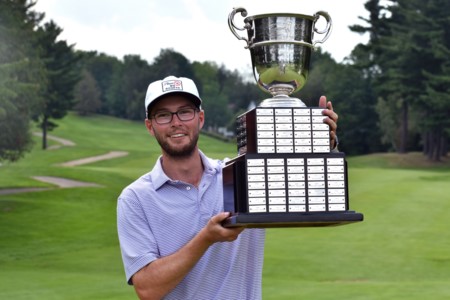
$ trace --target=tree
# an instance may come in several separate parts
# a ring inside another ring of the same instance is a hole
[[[41,51],[41,58],[44,62],[47,71],[46,75],[48,84],[46,89],[43,94],[44,102],[43,108],[38,119],[43,132],[42,148],[47,149],[47,132],[58,126],[50,120],[53,119],[59,119],[64,117],[69,109],[73,107],[73,93],[74,87],[78,81],[80,72],[77,65],[79,58],[73,49],[73,45],[69,45],[64,41],[56,39],[63,30],[51,21],[38,28],[37,32],[39,37],[38,45]]]
[[[426,62],[422,60],[418,59],[411,31],[410,11],[415,4],[406,2],[403,4],[389,6],[392,16],[388,22],[390,25],[391,31],[390,35],[380,38],[380,47],[382,51],[379,59],[386,62],[383,67],[383,73],[378,77],[380,96],[393,104],[386,106],[395,111],[398,118],[397,123],[401,129],[398,141],[396,144],[396,150],[400,153],[406,153],[408,150],[409,124],[409,115],[411,107],[416,100],[422,86],[422,76],[420,73],[425,66]],[[395,131],[395,128],[390,129]],[[410,5],[412,7],[405,7]]]
[[[100,101],[102,106],[98,111],[99,113],[108,114],[110,110],[107,101],[107,97],[108,91],[112,84],[112,80],[115,72],[119,70],[121,64],[120,60],[115,57],[107,55],[103,53],[98,53],[95,51],[83,52],[85,51],[78,51],[77,53],[81,56],[80,63],[80,69],[83,69],[89,72],[93,77],[96,82],[100,92]]]
[[[391,28],[388,19],[389,12],[385,6],[381,5],[379,0],[369,0],[365,3],[365,7],[369,14],[369,18],[358,17],[366,23],[366,26],[360,25],[353,25],[348,27],[353,31],[360,34],[369,34],[369,40],[367,44],[358,44],[347,59],[351,66],[359,72],[359,76],[363,79],[365,87],[365,91],[362,97],[367,106],[360,106],[360,108],[369,119],[372,119],[370,126],[366,126],[365,131],[368,136],[368,140],[371,146],[369,152],[376,151],[381,151],[387,149],[380,144],[391,146],[392,149],[398,149],[397,135],[391,134],[400,127],[400,123],[397,118],[398,112],[391,111],[392,107],[387,107],[387,103],[384,98],[380,97],[379,79],[383,71],[389,68],[391,61],[380,57],[384,54],[381,40],[391,35]],[[353,124],[355,129],[359,128],[358,124]],[[364,120],[367,125],[367,120],[361,119],[364,124]],[[392,104],[391,100],[388,104]]]
[[[366,70],[358,66],[350,64],[338,64],[331,58],[330,54],[317,51],[313,56],[309,77],[305,90],[300,92],[301,95],[305,95],[306,103],[310,106],[317,106],[320,95],[326,95],[328,100],[332,101],[335,111],[343,117],[339,119],[338,134],[340,142],[339,149],[351,155],[368,153],[382,150],[380,143],[380,133],[377,125],[379,120],[375,110],[376,102],[376,98],[371,85],[371,78],[366,74]]]
[[[423,48],[417,49],[421,55],[425,57],[426,64],[422,71],[424,82],[423,88],[420,95],[417,100],[416,105],[419,112],[419,123],[423,139],[424,153],[430,160],[439,161],[441,157],[447,155],[450,132],[450,64],[450,20],[447,15],[450,10],[450,5],[449,1],[433,0],[426,3],[421,3],[411,17],[416,18],[420,23],[420,29],[416,33],[415,40],[422,43]]]
[[[211,131],[217,131],[218,127],[224,126],[232,116],[232,115],[228,106],[228,99],[225,95],[221,93],[221,88],[217,79],[218,73],[218,69],[217,65],[205,62],[206,63],[194,63],[194,69],[197,80],[200,84],[201,88],[200,95],[203,101],[202,103],[202,107],[208,115],[205,121],[204,129]]]
[[[188,59],[182,54],[171,49],[162,49],[159,54],[154,60],[151,67],[154,75],[154,80],[160,79],[172,75],[179,77],[187,77],[192,79],[196,82],[195,74],[192,66]],[[201,90],[201,87],[198,88]]]
[[[383,47],[387,56],[395,57],[390,70],[386,70],[382,78],[384,82],[389,81],[384,86],[386,92],[392,93],[396,92],[401,102],[403,125],[412,119],[407,115],[411,110],[417,118],[417,124],[423,138],[424,152],[429,159],[437,161],[445,154],[441,145],[447,143],[449,135],[445,130],[448,126],[450,108],[448,91],[450,84],[449,69],[450,37],[448,12],[450,8],[448,1],[432,0],[425,2],[416,0],[412,1],[398,0],[389,8],[392,13],[392,36],[386,39],[386,43],[391,45]],[[407,138],[407,133],[403,132],[402,140]]]
[[[92,113],[96,113],[101,107],[101,102],[100,98],[101,94],[96,81],[89,71],[83,70],[82,74],[82,78],[75,87],[74,92],[74,96],[76,104],[74,108],[78,113],[80,115],[85,116]]]
[[[418,142],[413,138],[421,133],[424,152],[431,159],[436,160],[447,151],[449,133],[443,128],[448,128],[449,106],[448,86],[450,86],[449,69],[449,23],[448,12],[450,8],[448,1],[440,0],[421,1],[417,0],[391,0],[387,7],[380,6],[378,0],[368,0],[365,7],[370,11],[369,27],[355,26],[350,28],[357,32],[368,32],[372,35],[368,45],[359,45],[353,52],[360,62],[364,62],[366,70],[372,70],[371,74],[379,102],[377,108],[380,115],[381,128],[384,132],[384,140],[389,142],[398,152],[404,153],[419,146]],[[394,131],[400,127],[398,134]]]
[[[257,104],[263,100],[272,96],[268,93],[264,92],[259,88],[254,80],[249,82],[244,80],[242,75],[235,70],[233,71],[227,70],[223,64],[217,70],[217,74],[216,79],[219,85],[219,92],[227,96],[229,107],[234,113],[238,113],[242,110],[247,110],[249,106],[252,102]]]
[[[144,101],[147,88],[153,77],[152,70],[147,61],[143,60],[139,55],[126,55],[123,62],[116,70],[112,77],[110,86],[107,92],[107,105],[110,113],[115,116],[135,120],[143,120],[145,117]]]
[[[25,152],[31,148],[32,142],[30,131],[31,117],[39,108],[41,102],[40,91],[44,88],[46,83],[43,71],[43,65],[34,46],[37,37],[34,29],[43,18],[43,14],[37,13],[31,10],[35,3],[23,0],[9,1],[0,0],[0,160],[17,161]]]

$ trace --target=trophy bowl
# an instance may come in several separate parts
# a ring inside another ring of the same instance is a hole
[[[263,14],[248,17],[245,8],[237,7],[229,15],[228,22],[230,30],[240,40],[245,40],[247,44],[246,48],[250,50],[253,72],[256,82],[261,89],[271,94],[272,98],[264,99],[259,106],[273,106],[304,107],[305,105],[300,99],[289,97],[289,95],[298,91],[305,85],[308,77],[311,53],[317,43],[324,43],[331,32],[332,22],[329,14],[321,10],[312,16],[300,14],[284,13]],[[244,27],[235,26],[234,17],[238,12],[244,18]],[[326,26],[324,30],[318,30],[315,25],[321,16],[326,19]],[[321,40],[313,41],[313,33],[326,34]],[[247,38],[240,36],[236,30],[247,31]]]

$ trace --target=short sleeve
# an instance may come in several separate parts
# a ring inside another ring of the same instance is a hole
[[[132,284],[131,277],[138,271],[159,257],[158,250],[154,236],[145,215],[142,207],[136,196],[130,191],[125,191],[119,196],[117,207],[117,226],[121,252],[127,280],[128,284]]]

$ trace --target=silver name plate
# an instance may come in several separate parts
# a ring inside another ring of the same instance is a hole
[[[257,153],[328,153],[331,151],[330,142],[330,130],[328,125],[324,121],[325,117],[322,113],[323,109],[319,108],[263,108],[257,107],[256,110],[256,120]]]
[[[346,171],[344,157],[296,157],[270,158],[247,159],[248,198],[249,212],[253,213],[268,212],[297,212],[346,211]]]

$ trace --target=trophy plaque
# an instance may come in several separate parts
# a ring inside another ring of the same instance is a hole
[[[347,163],[343,152],[332,151],[330,143],[330,128],[324,121],[323,108],[317,107],[306,107],[302,100],[289,96],[303,87],[307,80],[311,54],[316,44],[325,42],[331,32],[332,21],[327,12],[319,11],[313,16],[288,13],[266,14],[247,17],[247,12],[243,7],[233,9],[227,20],[231,31],[239,40],[245,40],[250,51],[254,77],[259,87],[273,96],[263,100],[260,105],[237,117],[236,126],[238,156],[227,162],[223,170],[224,210],[231,212],[231,216],[225,220],[224,226],[229,227],[241,226],[254,228],[263,227],[306,227],[340,225],[363,221],[363,215],[349,209]],[[238,12],[245,18],[243,27],[236,26],[233,19]],[[322,16],[326,22],[325,29],[321,31],[316,28],[316,22]],[[314,33],[325,35],[321,40],[313,41]],[[247,38],[240,36],[236,30],[247,31]]]

